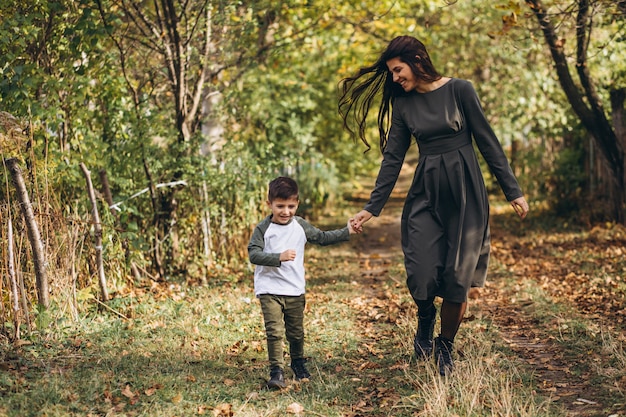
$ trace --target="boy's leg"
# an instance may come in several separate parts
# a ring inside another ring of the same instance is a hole
[[[290,345],[291,367],[294,373],[296,380],[308,380],[311,376],[305,365],[306,361],[304,357],[304,328],[303,323],[305,304],[306,306],[305,295],[297,297],[288,297],[285,309],[285,316],[286,336]]]
[[[304,326],[303,328],[304,311],[306,303],[305,299],[305,295],[294,297],[285,297],[284,318],[285,322],[286,338],[290,346],[290,354],[292,361],[296,359],[302,359],[304,356]]]
[[[283,339],[285,335],[285,327],[283,311],[284,307],[284,297],[276,296],[267,294],[259,295],[265,326],[268,355],[271,369],[277,368],[284,369],[283,343]]]

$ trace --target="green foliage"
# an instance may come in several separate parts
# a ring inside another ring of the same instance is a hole
[[[556,199],[558,212],[566,213],[581,205],[588,184],[581,181],[584,154],[578,143],[561,156],[563,138],[577,135],[575,124],[552,70],[540,36],[529,29],[523,2],[509,2],[363,1],[358,8],[349,3],[285,1],[280,3],[231,1],[175,3],[177,7],[187,6],[186,23],[197,17],[197,25],[179,25],[180,35],[189,37],[186,100],[191,99],[200,64],[208,64],[209,72],[201,91],[209,97],[220,97],[190,120],[191,137],[181,143],[175,92],[177,80],[172,78],[162,54],[163,38],[139,31],[118,1],[6,0],[0,10],[0,107],[31,126],[16,146],[0,148],[3,157],[18,156],[29,182],[30,199],[37,202],[52,258],[54,288],[73,288],[66,271],[76,268],[78,292],[93,285],[90,207],[79,163],[86,163],[98,192],[103,190],[97,174],[105,170],[118,211],[111,213],[99,192],[99,207],[104,229],[106,270],[117,295],[136,283],[130,268],[133,263],[149,274],[155,274],[152,258],[157,240],[162,253],[171,254],[165,261],[168,280],[199,280],[247,261],[246,247],[251,229],[267,212],[265,205],[267,181],[278,175],[291,175],[299,181],[302,199],[300,214],[314,218],[342,203],[341,196],[364,186],[356,179],[376,171],[380,156],[375,146],[368,154],[343,131],[337,109],[338,81],[374,60],[392,37],[407,33],[421,38],[428,46],[436,66],[447,75],[473,80],[486,112],[507,152],[515,142],[517,151],[510,154],[522,186],[532,200]],[[625,75],[623,37],[624,20],[615,4],[602,2],[598,36],[593,38],[591,68],[601,81],[600,95],[623,84]],[[211,42],[209,58],[202,57],[203,31],[209,22]],[[153,185],[182,181],[182,185],[157,187],[154,203],[146,189],[150,186],[149,171]],[[29,270],[28,250],[20,250],[19,264]],[[154,7],[140,2],[147,17],[156,19]],[[378,143],[374,118],[369,132],[370,144]],[[205,127],[224,131],[220,138],[206,135]],[[14,198],[2,186],[0,198],[10,201]],[[208,232],[211,251],[204,251]],[[7,183],[6,173],[0,171],[0,181]]]
[[[551,199],[553,208],[559,216],[567,217],[572,214],[579,211],[585,205],[586,197],[582,192],[587,186],[587,176],[584,169],[586,155],[584,143],[585,135],[578,134],[571,138],[560,152],[556,161],[554,170],[550,179],[550,190],[553,196]]]

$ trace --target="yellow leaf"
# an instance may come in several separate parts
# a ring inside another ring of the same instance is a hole
[[[77,301],[84,301],[92,299],[96,298],[95,297],[93,291],[92,293],[92,288],[93,287],[89,286],[78,291],[76,295]]]
[[[214,417],[230,417],[234,416],[234,412],[232,410],[232,405],[228,403],[223,403],[218,405],[213,409],[213,413]]]
[[[182,394],[178,393],[180,394],[175,395],[171,400],[172,403],[177,404],[181,402],[183,398]]]

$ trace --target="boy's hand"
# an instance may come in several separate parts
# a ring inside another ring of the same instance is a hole
[[[356,234],[361,232],[363,230],[359,231],[355,230],[355,229],[352,224],[354,220],[355,219],[351,218],[349,219],[348,220],[347,225],[350,234]]]
[[[280,261],[282,262],[287,261],[291,261],[295,260],[296,256],[296,251],[292,249],[290,249],[283,251],[280,255]]]

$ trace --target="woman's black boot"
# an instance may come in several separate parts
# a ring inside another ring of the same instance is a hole
[[[438,369],[441,376],[447,376],[452,372],[454,365],[452,357],[453,345],[453,341],[443,337],[441,335],[434,339],[434,353],[435,361],[438,366]]]
[[[436,318],[436,308],[432,304],[426,316],[418,315],[418,327],[414,339],[414,348],[417,361],[418,360],[426,360],[432,355],[433,349],[433,341],[434,329]]]

